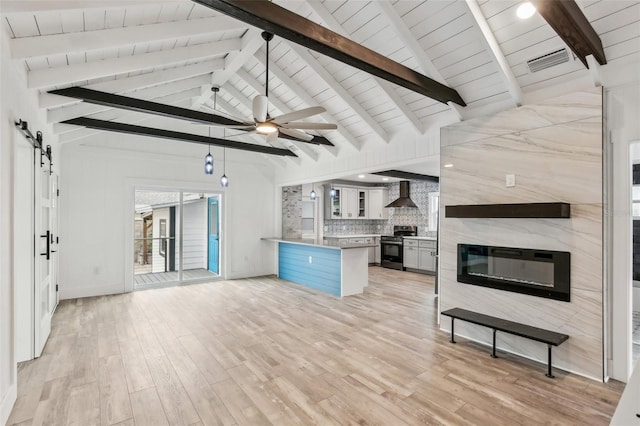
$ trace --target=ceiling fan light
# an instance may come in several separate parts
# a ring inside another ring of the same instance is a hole
[[[261,122],[263,123],[258,123],[256,126],[256,131],[260,133],[266,134],[270,134],[275,132],[279,129],[278,128],[274,123],[268,122]]]
[[[522,3],[517,9],[516,12],[517,16],[521,19],[527,19],[531,17],[535,14],[537,10],[533,4],[529,2],[524,2],[526,3]]]

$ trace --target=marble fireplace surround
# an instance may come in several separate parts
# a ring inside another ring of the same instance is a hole
[[[458,307],[570,335],[570,339],[554,351],[554,366],[598,380],[603,380],[603,245],[602,230],[603,216],[602,193],[602,92],[599,87],[550,99],[536,105],[527,105],[490,116],[462,122],[443,128],[441,135],[441,165],[452,164],[450,168],[441,167],[440,194],[440,311]],[[459,243],[571,252],[571,302],[564,302],[457,282],[457,247]],[[447,218],[444,211],[448,205],[529,203],[562,202],[571,204],[571,219],[511,218]],[[546,363],[546,346],[513,336],[498,334],[498,348]],[[456,334],[491,345],[491,330],[462,322],[456,329]],[[515,174],[516,187],[505,187],[506,174]],[[442,320],[441,329],[449,331],[450,321]]]

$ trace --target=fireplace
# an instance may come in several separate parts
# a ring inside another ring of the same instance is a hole
[[[531,249],[462,244],[458,244],[457,281],[463,283],[470,284],[526,294],[568,302],[570,301],[570,252],[565,252]]]

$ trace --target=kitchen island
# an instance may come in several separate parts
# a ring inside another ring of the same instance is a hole
[[[303,239],[290,239],[275,237],[261,239],[267,241],[276,242],[278,246],[277,255],[278,277],[290,281],[341,297],[362,293],[364,288],[368,285],[368,249],[376,244],[358,243],[336,244],[330,241]]]

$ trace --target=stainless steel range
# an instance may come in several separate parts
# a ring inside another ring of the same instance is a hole
[[[394,227],[394,236],[381,236],[381,266],[383,267],[400,270],[403,270],[403,236],[417,236],[417,226],[398,226],[398,225]]]

